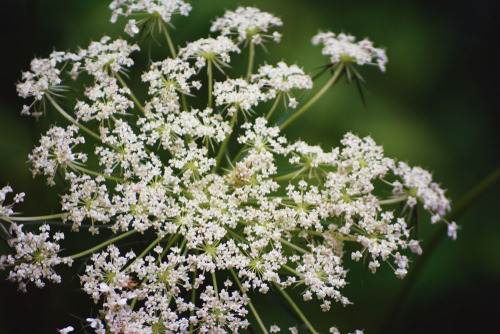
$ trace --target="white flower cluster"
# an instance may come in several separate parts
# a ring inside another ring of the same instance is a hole
[[[296,65],[289,66],[283,62],[279,62],[276,67],[269,65],[259,66],[258,73],[252,76],[252,81],[257,83],[262,87],[268,87],[283,92],[288,92],[293,89],[311,89],[313,85],[312,81],[309,75],[306,75],[303,70]]]
[[[25,105],[21,113],[27,115],[39,116],[43,113],[37,110],[33,112],[30,111],[34,104],[42,100],[46,95],[50,97],[59,95],[62,90],[63,74],[58,66],[62,63],[64,67],[67,63],[73,64],[69,73],[72,79],[76,79],[83,70],[93,77],[96,83],[94,87],[87,88],[85,94],[96,105],[91,105],[81,102],[76,106],[78,110],[77,117],[85,121],[92,119],[107,119],[116,109],[123,111],[134,106],[123,94],[131,94],[127,88],[118,88],[115,76],[126,68],[134,64],[129,54],[140,49],[137,45],[129,45],[125,40],[119,39],[112,41],[110,37],[105,36],[98,42],[92,42],[87,49],[81,49],[78,53],[62,52],[54,52],[47,58],[36,58],[31,63],[31,71],[23,72],[22,78],[23,82],[18,83],[16,87],[20,96],[24,98],[34,97],[35,101],[29,106]],[[96,101],[100,99],[105,101]]]
[[[224,121],[220,114],[214,114],[212,109],[208,108],[202,111],[195,109],[189,111],[178,111],[179,106],[176,104],[166,107],[155,98],[150,104],[146,105],[146,117],[140,119],[138,124],[141,125],[141,129],[147,145],[161,144],[162,148],[173,152],[185,152],[182,136],[190,136],[194,138],[201,138],[205,143],[222,142],[231,130],[227,121]]]
[[[95,254],[82,279],[85,291],[97,302],[103,300],[102,317],[89,320],[98,333],[106,328],[115,332],[132,330],[148,332],[152,323],[167,331],[187,332],[191,325],[203,332],[218,330],[246,328],[246,296],[223,289],[218,290],[213,278],[207,281],[206,274],[234,270],[242,285],[243,293],[252,289],[266,294],[273,283],[284,287],[304,283],[303,299],[309,300],[314,296],[322,301],[322,310],[329,311],[332,299],[348,305],[349,301],[339,290],[347,284],[343,258],[345,242],[357,242],[362,247],[350,256],[357,261],[367,252],[371,259],[369,267],[374,273],[383,261],[392,262],[397,266],[396,275],[404,277],[409,260],[401,253],[405,248],[418,249],[418,241],[409,238],[409,230],[403,218],[394,219],[393,211],[384,211],[373,192],[375,180],[402,172],[393,160],[384,157],[382,149],[369,138],[361,139],[351,134],[345,135],[343,149],[325,153],[318,147],[307,147],[304,142],[288,146],[276,127],[267,127],[264,118],[257,118],[254,123],[244,123],[245,133],[238,141],[249,146],[248,154],[224,177],[211,172],[214,163],[208,156],[208,152],[193,141],[185,146],[185,136],[166,165],[163,172],[154,160],[135,166],[132,171],[149,168],[145,179],[117,185],[112,200],[108,189],[85,176],[81,179],[75,178],[77,187],[71,187],[71,203],[86,203],[80,209],[65,207],[70,213],[69,220],[88,218],[106,223],[112,217],[116,218],[115,230],[128,231],[132,229],[142,233],[154,228],[161,246],[154,247],[154,254],[139,259],[132,252],[121,258],[116,246],[110,246],[107,252]],[[272,178],[278,172],[274,161],[278,155],[291,155],[290,162],[307,174],[309,168],[316,168],[315,178],[322,180],[319,186],[310,184],[301,172],[299,184],[289,183],[286,197],[278,196],[280,185]],[[431,209],[445,200],[440,188],[420,186],[429,195],[426,203]],[[200,304],[194,305],[185,295],[193,289],[203,288]],[[277,274],[287,267],[288,275]],[[168,249],[167,244],[178,245]]]
[[[240,7],[233,11],[226,11],[224,16],[214,21],[210,29],[211,32],[221,31],[221,35],[226,35],[237,34],[238,43],[245,41],[249,41],[254,44],[261,44],[266,37],[271,37],[277,42],[279,42],[281,38],[281,34],[275,31],[272,35],[265,34],[272,26],[282,26],[282,20],[268,13],[263,12],[256,8],[252,7]]]
[[[259,102],[266,101],[269,96],[261,91],[259,85],[249,83],[243,79],[228,79],[224,81],[215,83],[213,93],[216,98],[215,102],[217,106],[225,105],[230,106],[228,110],[229,115],[233,115],[238,108],[246,115],[250,111],[253,106],[257,106]]]
[[[60,232],[56,232],[52,237],[52,241],[50,241],[50,226],[45,224],[40,227],[41,233],[37,234],[30,232],[26,233],[22,230],[23,226],[11,223],[10,232],[14,236],[8,242],[9,246],[15,249],[16,255],[2,255],[0,258],[0,269],[4,269],[7,266],[13,266],[8,279],[13,282],[17,282],[21,291],[26,292],[26,286],[28,282],[32,282],[39,288],[46,286],[43,280],[48,280],[54,283],[61,283],[61,278],[52,268],[60,264],[64,264],[71,266],[74,261],[70,258],[57,256],[60,249],[58,242],[64,238],[64,234]]]
[[[147,151],[144,143],[138,135],[134,131],[132,127],[128,122],[119,119],[115,121],[114,128],[101,128],[101,136],[104,146],[98,145],[94,153],[99,157],[99,164],[105,167],[104,171],[104,175],[109,176],[116,168],[120,167],[124,177],[126,180],[131,176],[132,172],[141,165],[141,161],[147,157]]]
[[[213,333],[238,332],[249,327],[248,306],[254,312],[248,293],[252,291],[264,294],[300,286],[303,300],[317,299],[323,311],[330,310],[332,302],[351,304],[341,289],[347,285],[348,262],[364,260],[374,274],[384,262],[401,278],[406,275],[409,262],[406,252],[422,253],[418,240],[413,239],[407,213],[419,204],[433,215],[432,222],[442,221],[448,225],[448,234],[455,238],[457,225],[442,218],[449,209],[449,199],[427,171],[385,157],[382,149],[370,137],[362,138],[348,132],[341,141],[342,146],[328,151],[301,141],[289,142],[276,126],[269,126],[266,119],[276,108],[281,97],[294,109],[298,103],[290,91],[312,88],[312,80],[298,65],[262,65],[254,75],[250,60],[246,79],[228,76],[222,81],[213,80],[211,65],[228,67],[231,52],[242,52],[227,35],[237,33],[239,42],[246,40],[258,44],[272,26],[282,25],[280,20],[254,8],[240,8],[215,21],[211,31],[221,31],[222,36],[201,39],[187,44],[175,57],[153,62],[141,78],[149,95],[144,102],[137,99],[119,74],[134,64],[130,54],[139,48],[120,39],[113,41],[107,36],[75,54],[63,53],[52,56],[44,69],[35,67],[18,87],[22,96],[43,96],[50,86],[60,85],[60,71],[55,66],[64,60],[74,64],[69,74],[75,79],[84,71],[94,82],[84,90],[86,101],[76,101],[73,118],[51,99],[53,107],[73,124],[65,128],[53,125],[30,156],[34,175],[45,174],[52,185],[56,171],[60,171],[67,190],[61,197],[62,211],[58,216],[76,232],[86,227],[93,234],[104,233],[110,237],[108,241],[72,256],[59,257],[59,243],[65,236],[58,231],[50,240],[49,225],[43,225],[39,234],[24,231],[14,223],[12,205],[3,205],[10,186],[0,190],[0,218],[9,223],[13,237],[9,242],[17,255],[2,256],[0,267],[13,266],[10,276],[23,289],[29,280],[42,287],[43,279],[55,282],[61,280],[52,267],[62,263],[71,265],[72,259],[90,255],[81,282],[84,290],[100,308],[99,314],[86,320],[96,333]],[[325,44],[324,53],[332,56],[332,62],[378,63],[382,70],[386,61],[385,53],[366,40],[355,44],[353,37],[322,32],[312,42]],[[181,1],[122,1],[111,3],[114,17],[139,12],[158,13],[167,23],[174,12],[188,13],[190,7]],[[204,105],[203,94],[191,106],[188,102],[201,87],[200,69],[208,63],[208,103]],[[135,234],[148,244],[135,243],[132,247],[121,245],[121,240]],[[96,142],[93,152],[77,152],[89,138]],[[36,85],[34,79],[43,76],[50,85]],[[274,100],[273,106],[264,116],[265,102]],[[396,210],[393,203],[405,203],[403,210]],[[269,331],[278,332],[280,328],[274,324]],[[71,326],[59,331],[65,333],[72,331]],[[245,122],[236,116],[241,110]],[[23,201],[21,193],[13,202]],[[339,333],[333,326],[330,333]]]
[[[58,168],[66,170],[67,166],[71,168],[73,164],[82,164],[86,162],[87,158],[87,154],[83,153],[73,153],[73,149],[76,145],[85,143],[85,138],[81,136],[75,137],[78,132],[78,127],[71,125],[65,129],[54,125],[40,140],[40,146],[36,147],[29,156],[29,160],[33,167],[32,170],[33,176],[44,173],[43,174],[48,176],[47,183],[52,186],[55,185],[54,178],[56,172]]]
[[[109,222],[115,210],[111,206],[111,202],[109,199],[106,186],[102,183],[104,178],[91,179],[88,175],[78,176],[73,173],[67,173],[66,178],[71,181],[71,185],[69,193],[62,196],[62,209],[69,214],[63,219],[73,221],[72,228],[74,231],[78,231],[82,221],[87,218],[93,222]],[[98,233],[98,229],[90,227],[90,232],[94,234]]]
[[[181,0],[114,0],[108,7],[113,10],[110,22],[115,23],[120,15],[127,17],[134,15],[141,14],[157,15],[166,23],[170,23],[172,15],[179,14],[187,16],[192,9],[191,5]],[[138,22],[134,19],[130,19],[125,27],[125,32],[132,36],[140,32],[137,26]]]
[[[450,210],[450,202],[445,196],[444,192],[437,183],[432,182],[432,175],[427,171],[419,167],[410,167],[405,163],[399,161],[398,168],[395,173],[402,176],[404,181],[402,184],[397,181],[393,183],[394,187],[393,192],[396,195],[404,193],[403,188],[405,188],[407,193],[407,199],[406,204],[410,207],[416,206],[417,200],[422,202],[424,208],[433,214],[431,221],[433,223],[444,221],[448,227],[448,234],[454,241],[457,237],[457,231],[460,227],[454,222],[449,222],[442,217]]]
[[[200,39],[194,42],[188,43],[186,47],[179,50],[179,57],[185,60],[191,58],[196,58],[196,67],[201,68],[205,66],[207,61],[213,61],[216,66],[222,71],[222,70],[219,66],[227,66],[230,61],[229,53],[232,52],[240,53],[241,52],[237,45],[232,40],[225,36],[218,36],[216,39],[212,38],[208,38]]]
[[[108,36],[103,36],[99,42],[92,42],[87,49],[81,49],[78,54],[78,58],[72,59],[75,62],[73,66],[72,73],[76,73],[79,67],[85,70],[96,79],[97,82],[104,82],[108,83],[110,78],[115,74],[123,71],[125,67],[131,67],[134,63],[130,56],[131,53],[140,49],[137,45],[129,45],[126,40],[120,39],[113,40]],[[85,62],[81,64],[76,60]]]
[[[322,43],[324,46],[321,52],[325,55],[329,55],[331,63],[336,64],[341,62],[348,63],[354,62],[359,65],[370,64],[376,64],[382,72],[385,72],[385,65],[388,60],[384,49],[375,48],[370,40],[365,39],[356,43],[354,36],[348,35],[341,33],[336,36],[333,32],[321,32],[313,37],[312,42],[315,45]]]
[[[393,193],[397,194],[402,191],[401,186],[409,190],[410,194],[407,203],[410,206],[415,206],[417,198],[422,201],[425,209],[431,212],[437,213],[439,215],[443,215],[450,210],[450,202],[444,195],[444,191],[440,189],[438,184],[432,182],[432,175],[427,171],[419,167],[410,167],[405,163],[399,162],[396,172],[397,175],[401,175],[404,181],[402,184],[396,183]]]
[[[60,75],[61,71],[57,68],[58,64],[67,61],[69,56],[64,52],[59,52],[55,51],[50,54],[49,58],[36,58],[31,61],[30,70],[21,74],[23,82],[16,84],[17,91],[21,97],[26,98],[31,97],[35,97],[35,102],[43,99],[44,95],[50,92],[55,93],[62,91]],[[22,114],[37,116],[41,116],[40,112],[36,111],[31,114],[30,110],[33,105],[27,106],[23,106]]]
[[[313,85],[311,77],[305,74],[303,70],[296,65],[289,66],[283,62],[279,62],[276,67],[269,65],[259,66],[258,73],[252,76],[252,82],[256,82],[261,87],[269,89],[270,95],[274,97],[277,91],[281,93],[285,93],[289,100],[289,107],[295,108],[298,104],[295,98],[291,95],[290,91],[293,89],[311,89]]]
[[[201,333],[223,332],[227,329],[237,333],[239,329],[248,327],[249,323],[245,318],[248,312],[245,307],[249,298],[236,291],[229,292],[232,282],[226,281],[224,289],[217,291],[209,284],[198,296],[201,302],[199,306],[181,296],[183,289],[189,290],[201,288],[206,278],[201,272],[197,275],[194,285],[190,283],[188,260],[185,256],[180,254],[180,248],[173,248],[163,263],[158,260],[164,255],[163,247],[157,246],[154,250],[158,258],[150,255],[144,258],[138,258],[132,251],[121,257],[118,248],[112,245],[104,252],[92,256],[92,265],[87,266],[85,273],[81,278],[83,289],[97,302],[104,298],[103,309],[106,328],[113,333],[150,333],[155,330],[171,333],[188,333],[191,325]],[[89,318],[92,327],[99,333],[105,333],[105,326],[100,318]],[[134,300],[140,302],[144,306],[136,310],[129,304]],[[181,317],[183,313],[189,315],[191,311],[194,316]]]
[[[192,86],[199,90],[201,87],[201,81],[195,81],[189,82],[190,77],[196,74],[196,71],[190,67],[189,63],[181,60],[168,58],[160,62],[154,62],[151,66],[151,70],[142,75],[142,81],[150,83],[149,94],[151,95],[158,94],[165,101],[172,101],[176,96],[175,91],[183,94],[189,94]]]
[[[88,122],[94,119],[100,121],[108,120],[116,114],[126,114],[128,109],[133,109],[134,103],[125,97],[131,93],[128,88],[120,88],[114,80],[107,80],[107,82],[97,82],[94,86],[86,88],[85,94],[92,103],[88,103],[84,101],[78,101],[75,107],[75,112],[78,120]]]
[[[12,208],[14,203],[16,203],[19,203],[24,201],[24,199],[25,193],[20,193],[15,195],[13,200],[15,202],[11,204],[5,205],[4,203],[6,199],[7,194],[13,192],[13,189],[9,186],[4,186],[0,191],[0,218],[4,218],[3,219],[7,218],[13,214],[14,214],[14,212]]]

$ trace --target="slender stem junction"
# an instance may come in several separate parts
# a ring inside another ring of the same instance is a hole
[[[248,66],[247,70],[246,81],[249,82],[251,77],[253,66],[255,54],[255,47],[254,43],[250,42],[249,45],[249,59]]]
[[[230,139],[232,133],[228,133],[226,137],[221,146],[219,149],[219,152],[217,156],[216,162],[216,166],[214,167],[214,171],[216,171],[219,169],[222,159],[222,158],[225,154],[226,148]],[[237,116],[237,111],[235,111],[232,118],[230,122],[230,126],[232,130],[233,129],[236,122]]]
[[[252,313],[256,319],[259,326],[264,334],[268,334],[268,332],[265,326],[256,309],[251,301],[251,299],[248,299],[248,304],[250,309]],[[230,269],[230,271],[241,292],[245,294],[245,292],[240,281],[240,280],[234,270],[235,269]]]
[[[129,94],[132,99],[137,107],[141,110],[143,114],[145,114],[145,110],[144,108],[138,99],[132,91],[132,90],[129,89],[130,93],[131,94]],[[127,84],[119,74],[115,72],[114,74],[120,83],[124,88],[128,88]]]
[[[275,283],[276,287],[297,314],[308,328],[309,329],[311,333],[318,333],[314,328],[312,325],[298,306],[288,294],[285,290],[282,289],[279,285]]]
[[[208,64],[207,68],[208,80],[208,108],[212,108],[212,104],[213,80],[213,66],[212,61],[211,59],[207,59]]]
[[[279,126],[279,129],[282,130],[288,126],[289,124],[306,111],[324,94],[327,90],[335,84],[344,70],[344,64],[340,63],[337,68],[334,74],[331,78],[316,95],[307,102],[304,106],[294,113]]]
[[[389,332],[394,321],[397,317],[398,311],[414,285],[428,260],[447,233],[447,229],[445,225],[441,225],[441,227],[435,230],[421,256],[416,260],[412,270],[410,270],[408,275],[402,283],[398,293],[389,308],[380,328],[379,333],[385,333]],[[480,182],[464,196],[458,202],[452,211],[446,216],[446,220],[455,221],[485,193],[500,181],[500,168],[498,168]]]
[[[92,253],[108,245],[118,241],[131,235],[137,232],[136,230],[131,230],[129,231],[124,233],[108,240],[100,244],[85,251],[69,256],[70,258],[74,259],[82,257]]]
[[[265,118],[266,120],[270,120],[269,119],[275,110],[283,94],[281,91],[276,97],[276,98],[271,108],[267,114]]]
[[[67,214],[65,213],[57,213],[59,214],[46,215],[42,216],[26,217],[21,217],[9,216],[7,220],[20,222],[35,221],[44,221],[54,219],[58,219],[63,218]]]
[[[102,141],[101,137],[80,123],[78,122],[68,114],[57,103],[52,97],[49,93],[45,95],[57,111],[65,118],[70,122],[80,128],[80,129],[96,139],[101,142]]]
[[[160,20],[162,27],[162,29],[166,39],[169,46],[170,51],[172,55],[172,58],[176,58],[177,57],[176,53],[175,48],[172,41],[165,24],[163,21],[164,20]]]

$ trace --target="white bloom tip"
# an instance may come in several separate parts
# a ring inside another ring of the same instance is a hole
[[[60,334],[66,334],[74,331],[74,328],[72,326],[68,326],[68,327],[61,329],[59,331]]]

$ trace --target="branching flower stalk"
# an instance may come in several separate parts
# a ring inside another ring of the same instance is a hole
[[[305,105],[295,112],[279,126],[282,131],[298,117],[306,111],[318,100],[335,84],[340,77],[344,70],[345,69],[344,64],[339,64],[334,73],[334,74],[328,81],[321,89],[321,90],[316,93]]]
[[[100,136],[95,133],[91,130],[84,126],[83,124],[79,123],[62,109],[53,98],[50,94],[46,94],[47,98],[58,112],[71,123],[77,126],[83,131],[89,135],[100,141],[101,140]]]
[[[407,254],[422,252],[411,226],[411,210],[424,209],[432,214],[431,222],[446,225],[449,237],[456,238],[458,226],[444,218],[451,204],[429,172],[385,156],[383,150],[370,137],[362,138],[347,132],[339,147],[326,151],[319,146],[286,139],[282,130],[310,108],[346,74],[357,73],[355,66],[375,64],[383,71],[388,58],[367,39],[356,43],[352,36],[322,32],[312,38],[314,44],[324,43],[323,53],[329,57],[328,66],[335,71],[327,83],[279,126],[271,122],[299,106],[294,91],[313,89],[312,79],[298,66],[284,63],[259,65],[254,73],[256,46],[282,37],[275,29],[283,24],[279,18],[251,7],[229,11],[212,23],[211,32],[217,35],[191,42],[177,52],[166,28],[174,14],[188,15],[191,6],[180,0],[116,0],[111,3],[113,23],[121,16],[129,18],[124,31],[141,42],[155,32],[151,25],[159,25],[170,47],[170,56],[143,66],[142,83],[149,89],[147,98],[133,93],[139,80],[122,75],[134,65],[133,54],[141,48],[124,40],[105,37],[76,52],[55,52],[45,59],[35,59],[17,87],[21,98],[35,98],[33,103],[24,107],[22,113],[36,116],[57,111],[70,123],[66,126],[52,126],[29,157],[34,176],[45,175],[50,186],[56,184],[55,173],[63,175],[60,213],[35,217],[21,217],[12,207],[25,199],[23,193],[11,197],[9,185],[0,190],[0,226],[11,252],[0,257],[0,269],[9,270],[8,279],[17,283],[23,292],[32,284],[38,287],[63,280],[56,272],[58,266],[85,260],[85,272],[80,275],[81,288],[98,306],[99,312],[87,318],[88,330],[97,333],[215,333],[236,332],[253,327],[265,333],[281,331],[276,324],[265,324],[251,294],[282,294],[303,324],[314,334],[317,326],[308,320],[290,294],[297,294],[306,302],[317,298],[322,311],[329,312],[333,301],[347,306],[352,302],[341,292],[347,283],[348,268],[363,259],[373,274],[385,263],[400,278],[406,276],[410,261]],[[52,231],[52,219],[58,228],[63,222],[74,234],[85,228],[94,235],[105,234],[109,239],[100,243],[89,240],[87,249],[71,250],[64,242],[65,233]],[[64,111],[56,101],[65,98],[61,87],[69,84],[80,87],[79,99],[65,103],[74,106],[73,111]],[[230,68],[231,56],[248,52],[247,71]],[[40,229],[27,232],[21,222],[40,221]],[[214,81],[214,67],[226,76],[223,81]],[[123,243],[124,239],[132,241],[139,235],[147,243]],[[83,145],[91,138],[96,144],[91,150]],[[69,333],[75,328],[68,326],[59,333]],[[197,102],[188,106],[186,95]],[[232,71],[246,76],[232,77]],[[329,332],[340,333],[333,325]],[[250,312],[257,323],[250,322]]]
[[[249,45],[249,58],[247,71],[246,80],[249,81],[251,77],[255,55],[255,47],[254,43],[250,42]]]

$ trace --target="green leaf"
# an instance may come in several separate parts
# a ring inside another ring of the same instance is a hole
[[[411,229],[411,234],[414,239],[418,239],[419,231],[419,217],[418,206],[415,206],[411,211],[409,215],[408,223],[408,227],[412,228]]]

